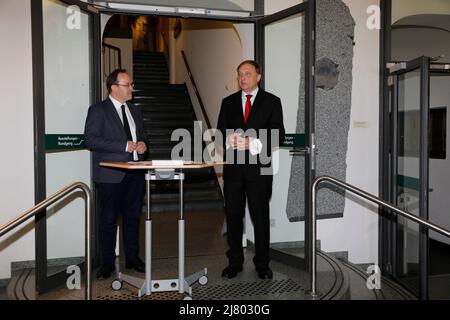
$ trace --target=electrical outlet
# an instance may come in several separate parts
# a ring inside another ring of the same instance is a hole
[[[276,220],[274,219],[270,219],[270,227],[275,227],[276,224]]]

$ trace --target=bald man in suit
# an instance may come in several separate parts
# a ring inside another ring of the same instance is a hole
[[[273,273],[269,266],[270,220],[270,209],[269,204],[272,193],[272,186],[273,176],[270,170],[271,163],[261,161],[261,151],[265,149],[270,159],[272,150],[276,146],[272,145],[271,135],[278,133],[277,145],[281,144],[284,139],[285,130],[284,128],[281,101],[278,97],[259,88],[261,74],[259,65],[254,60],[246,60],[237,67],[238,81],[241,90],[223,99],[217,125],[224,138],[226,153],[225,159],[227,163],[224,167],[224,189],[227,229],[227,239],[229,248],[227,252],[228,266],[222,271],[222,278],[234,278],[243,268],[244,257],[242,244],[243,228],[243,219],[245,215],[245,206],[247,201],[251,218],[254,226],[255,238],[255,254],[253,260],[257,274],[262,279],[272,279]],[[264,140],[261,134],[265,129],[268,134]],[[244,163],[239,163],[239,159],[245,159]],[[243,134],[235,131],[243,131]]]

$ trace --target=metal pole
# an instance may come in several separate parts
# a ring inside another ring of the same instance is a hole
[[[145,256],[146,290],[145,294],[150,295],[152,291],[152,258],[152,231],[151,208],[151,177],[152,173],[149,169],[145,177],[146,177],[146,185],[147,199],[146,203],[147,211],[146,215],[145,232],[145,252],[146,252]]]
[[[310,220],[311,230],[311,253],[310,257],[311,275],[311,291],[310,293],[313,298],[317,297],[317,290],[316,286],[317,284],[317,278],[316,271],[317,273],[316,248],[316,219],[316,207],[317,179],[313,184],[312,188],[311,197],[311,212],[310,216],[311,216]]]
[[[179,201],[180,213],[178,226],[179,230],[178,229],[179,262],[179,293],[184,293],[184,286],[185,272],[184,268],[185,260],[184,262],[185,252],[185,235],[184,212],[183,185],[184,175],[182,169],[180,169],[179,176]]]
[[[91,194],[89,189],[85,189],[83,185],[82,187],[86,194],[85,211],[85,222],[86,226],[85,235],[86,264],[86,285],[85,294],[86,300],[92,300],[92,254],[91,233],[92,235],[91,228],[92,230],[91,223]]]

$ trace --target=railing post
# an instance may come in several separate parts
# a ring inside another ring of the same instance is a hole
[[[316,245],[317,229],[316,220],[317,222],[316,213],[316,197],[318,185],[325,181],[346,191],[349,191],[367,200],[393,211],[402,216],[419,224],[420,225],[430,229],[450,238],[450,231],[435,224],[423,218],[414,215],[382,200],[377,197],[351,185],[334,178],[327,176],[317,177],[312,186],[311,199],[311,211],[310,215],[311,235],[311,251],[310,263],[311,277],[311,286],[310,295],[314,298],[318,297],[321,294],[317,292],[317,272]]]
[[[85,300],[91,300],[92,296],[92,254],[91,235],[92,231],[91,224],[91,208],[92,210],[91,198],[92,198],[90,189],[84,182],[75,182],[66,186],[45,199],[38,204],[20,214],[10,221],[3,225],[0,225],[0,237],[17,227],[29,219],[35,216],[37,212],[39,212],[44,209],[62,199],[76,189],[81,189],[85,195],[85,249],[86,277]]]
[[[91,212],[92,207],[91,198],[91,193],[88,187],[84,185],[82,188],[85,193],[86,197],[85,206],[85,222],[86,226],[85,231],[85,237],[86,271],[86,277],[85,300],[92,300],[92,246],[91,239],[92,229],[91,225],[92,221]]]
[[[311,233],[310,231],[311,237],[310,264],[311,280],[311,284],[310,295],[314,298],[318,297],[317,290],[317,269],[316,246],[317,231],[316,216],[316,199],[317,187],[319,180],[318,178],[313,184],[312,188],[311,197],[311,204],[310,223]]]

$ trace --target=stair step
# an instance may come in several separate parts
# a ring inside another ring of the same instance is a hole
[[[145,131],[148,136],[171,136],[172,134],[172,130],[169,128],[144,128]],[[193,128],[185,128],[191,133],[189,134],[193,135]]]
[[[148,146],[147,159],[170,159],[172,150],[180,141],[171,141],[172,132],[177,129],[186,129],[193,137],[195,115],[186,85],[175,85],[169,84],[169,73],[164,55],[160,53],[153,54],[148,52],[135,52],[133,65],[135,89],[133,103],[142,109],[144,124],[144,129],[148,137]],[[218,184],[214,169],[209,168],[198,170],[185,170],[184,191],[185,208],[193,208],[197,210],[203,208],[223,208],[222,193]],[[178,210],[179,200],[179,181],[160,181],[156,184],[151,183],[151,202],[153,211]],[[203,144],[200,151],[191,146],[191,153],[203,154]],[[193,154],[188,156],[193,158]]]
[[[147,94],[149,95],[136,95],[133,100],[133,103],[147,104],[149,107],[156,106],[164,106],[168,105],[170,106],[187,107],[191,108],[191,104],[190,101],[185,98],[177,96],[167,96],[163,97],[154,95]]]
[[[184,92],[186,91],[186,88],[184,84],[172,84],[166,83],[164,84],[154,84],[149,86],[150,89],[155,90],[168,90],[175,91],[180,90]]]
[[[134,99],[133,100],[137,102],[151,102],[157,100],[158,100],[158,102],[180,103],[181,101],[186,103],[190,101],[186,97],[182,97],[182,96],[178,94],[162,95],[158,95],[155,93],[145,93],[141,92],[134,95]]]
[[[134,82],[138,83],[142,81],[144,81],[150,78],[152,78],[156,76],[163,75],[163,76],[168,75],[168,71],[167,69],[159,68],[154,68],[149,66],[148,68],[144,68],[138,71],[137,71],[136,75],[134,72]]]
[[[144,122],[149,121],[158,121],[162,122],[167,121],[186,121],[193,122],[195,118],[194,118],[192,114],[186,114],[180,113],[176,114],[166,114],[159,112],[149,114],[149,113],[144,114],[143,117]]]
[[[165,112],[192,112],[192,105],[191,107],[188,103],[178,102],[166,103],[159,101],[155,101],[149,102],[142,101],[138,102],[132,102],[136,105],[140,107],[143,112],[149,111],[149,112],[153,111],[158,112],[162,111]]]
[[[144,120],[144,126],[148,127],[159,128],[167,128],[172,130],[176,130],[176,129],[193,127],[194,125],[193,121],[189,120],[167,120],[163,122],[156,120]]]

